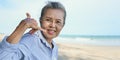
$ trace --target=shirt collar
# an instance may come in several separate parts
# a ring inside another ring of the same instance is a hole
[[[50,48],[50,45],[47,41],[42,34],[40,30],[39,30],[36,32],[35,33],[40,39],[42,43],[46,45],[46,46]],[[52,43],[55,48],[55,44],[53,40],[52,39]]]

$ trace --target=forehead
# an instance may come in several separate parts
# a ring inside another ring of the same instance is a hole
[[[55,19],[59,19],[63,20],[64,18],[64,14],[63,10],[59,9],[47,9],[45,12],[43,17],[47,17]]]

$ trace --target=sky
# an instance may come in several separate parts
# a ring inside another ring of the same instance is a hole
[[[61,33],[59,34],[68,35],[120,35],[120,4],[120,0],[0,0],[0,33],[3,33],[7,35],[11,34],[14,30],[21,20],[26,18],[26,12],[29,12],[31,14],[32,18],[35,18],[39,23],[38,19],[39,19],[42,7],[46,4],[47,1],[58,1],[62,3],[65,6],[67,13],[66,23]],[[26,30],[29,31],[29,30],[30,29]]]

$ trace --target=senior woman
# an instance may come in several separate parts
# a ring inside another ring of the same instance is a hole
[[[57,60],[58,54],[58,48],[54,41],[53,42],[53,38],[57,37],[64,26],[65,22],[66,15],[66,11],[64,7],[61,3],[57,2],[50,2],[44,6],[42,10],[40,20],[39,19],[40,23],[40,28],[38,25],[35,19],[30,17],[32,16],[28,13],[26,14],[27,16],[27,18],[23,19],[20,23],[16,28],[12,34],[8,36],[6,36],[0,44],[0,60]],[[24,33],[28,28],[32,28],[33,29],[29,32],[25,34]]]

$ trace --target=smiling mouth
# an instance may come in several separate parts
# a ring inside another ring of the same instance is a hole
[[[47,30],[48,34],[52,35],[57,31],[50,29]]]

